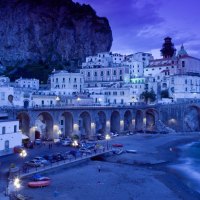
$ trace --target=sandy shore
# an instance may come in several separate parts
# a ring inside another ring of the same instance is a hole
[[[178,155],[176,145],[187,143],[198,140],[200,138],[199,134],[175,134],[171,135],[139,135],[127,136],[113,139],[110,143],[123,143],[125,149],[133,149],[137,150],[137,154],[125,153],[118,155],[113,155],[108,157],[103,161],[89,161],[72,167],[62,168],[46,173],[52,180],[51,187],[32,189],[27,187],[28,179],[22,181],[24,186],[20,193],[31,197],[36,200],[44,199],[75,200],[136,200],[178,200],[182,199],[187,200],[193,200],[200,199],[200,195],[187,187],[181,180],[178,174],[176,174],[167,167],[168,163],[175,162]],[[101,167],[101,172],[98,171],[99,164]]]

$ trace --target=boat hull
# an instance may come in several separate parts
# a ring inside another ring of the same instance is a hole
[[[50,185],[51,181],[50,180],[46,180],[44,181],[36,181],[28,182],[28,186],[34,188],[41,187],[45,187],[49,185]]]

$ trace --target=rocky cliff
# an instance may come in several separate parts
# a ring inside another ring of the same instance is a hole
[[[109,51],[112,44],[112,33],[107,19],[102,17],[98,17],[93,9],[88,5],[81,5],[70,0],[0,0],[0,60],[1,64],[7,67],[9,66],[9,73],[13,74],[20,73],[19,67],[31,68],[42,66],[46,69],[57,67],[60,68],[80,65],[80,62],[84,60],[86,56],[93,55],[99,52]]]

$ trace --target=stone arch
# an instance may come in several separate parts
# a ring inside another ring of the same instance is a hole
[[[65,112],[63,113],[62,113],[60,122],[62,123],[60,123],[62,134],[65,138],[66,137],[70,136],[73,132],[73,123],[74,119],[73,121],[73,116],[71,112]]]
[[[99,134],[105,135],[106,129],[106,115],[104,111],[100,111],[97,113],[96,122],[96,133]]]
[[[199,107],[195,105],[190,105],[192,106],[187,107],[185,112],[184,115],[184,127],[186,131],[200,131],[200,109]]]
[[[37,119],[35,123],[36,130],[35,131],[35,136],[37,133],[37,138],[39,133],[40,134],[40,138],[45,139],[51,139],[55,138],[53,136],[53,118],[50,113],[46,112],[41,112],[37,117]]]
[[[17,114],[17,118],[19,121],[19,128],[22,132],[24,134],[28,136],[29,135],[30,123],[30,119],[29,115],[25,112],[20,112],[22,113]]]
[[[135,129],[136,131],[140,131],[143,130],[143,115],[144,117],[143,112],[142,110],[138,110],[136,111],[135,124]]]
[[[146,130],[151,131],[155,131],[156,129],[156,124],[158,117],[158,113],[155,109],[149,108],[151,109],[147,109],[145,113],[146,119]]]
[[[111,115],[110,122],[110,128],[111,132],[115,133],[116,132],[120,132],[120,113],[117,111],[113,111]]]
[[[80,133],[82,138],[89,138],[91,134],[91,118],[90,114],[86,111],[85,111],[81,113],[79,117],[79,127]]]
[[[132,114],[130,110],[127,110],[124,114],[124,131],[131,131],[132,129]]]

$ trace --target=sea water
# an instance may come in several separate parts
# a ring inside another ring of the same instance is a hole
[[[178,172],[179,172],[184,182],[187,186],[200,193],[200,142],[195,142],[185,145],[179,147],[180,151],[180,156],[178,161],[179,162],[171,166],[174,169]]]

